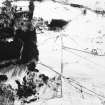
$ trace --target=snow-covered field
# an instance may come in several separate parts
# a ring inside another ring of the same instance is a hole
[[[82,15],[83,9],[82,9],[71,7],[67,5],[63,5],[58,3],[55,3],[50,1],[46,1],[46,2],[40,4],[36,2],[35,16],[38,17],[42,17],[46,20],[50,21],[52,19],[64,19],[68,21],[71,20],[67,26],[66,25],[65,29],[59,32],[44,31],[44,33],[42,34],[38,34],[38,44],[40,55],[40,61],[47,65],[52,67],[55,70],[60,73],[61,71],[61,38],[58,36],[62,35],[63,37],[63,42],[64,46],[65,46],[76,49],[88,51],[91,51],[91,49],[99,49],[99,53],[101,54],[105,54],[105,30],[104,32],[105,24],[105,17],[101,15],[97,15],[97,14],[87,9],[86,8],[87,12],[86,15]],[[92,90],[97,93],[105,96],[105,67],[105,56],[99,56],[77,51],[70,49],[66,49],[64,50],[63,51],[63,65],[64,63],[63,71],[63,75],[67,77],[70,77],[81,83],[82,85],[91,90]],[[63,82],[64,92],[64,97],[60,99],[56,99],[46,102],[46,104],[51,105],[59,104],[60,105],[100,105],[102,104],[100,100],[95,96],[93,97],[87,95],[85,96],[84,94],[84,99],[80,98],[81,97],[76,90],[72,88],[74,87],[68,86],[68,83]],[[70,1],[70,3],[80,4],[89,7],[87,8],[97,9],[104,8],[104,1],[97,1],[93,0],[87,1],[80,0],[76,1],[72,0],[74,1]],[[47,69],[39,65],[38,67],[40,68],[42,67],[42,70]]]

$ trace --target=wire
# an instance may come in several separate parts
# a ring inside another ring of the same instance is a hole
[[[95,62],[89,59],[78,54],[71,51],[66,50],[64,51],[68,51],[68,52],[73,54],[89,62],[95,65],[96,66],[98,66],[102,68],[103,69],[105,69],[105,67],[99,64],[98,64]]]
[[[103,55],[95,54],[91,52],[86,51],[78,49],[65,46],[63,46],[63,49],[68,49],[77,51],[89,54],[96,56],[105,56],[103,53]]]
[[[64,79],[70,82],[71,84],[71,82],[77,85],[91,93],[92,93],[98,97],[104,98],[105,100],[105,96],[104,96],[93,91],[80,84],[80,83],[72,78],[69,78],[63,75],[52,68],[52,67],[42,63],[43,62],[39,62],[39,64],[45,67],[59,75]]]

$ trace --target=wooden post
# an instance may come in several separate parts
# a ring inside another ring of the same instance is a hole
[[[63,76],[63,67],[64,69],[63,64],[63,35],[62,34],[60,35],[61,39],[61,73]],[[61,79],[61,97],[63,97],[63,89],[62,84],[63,86],[62,81],[62,77],[60,77]]]

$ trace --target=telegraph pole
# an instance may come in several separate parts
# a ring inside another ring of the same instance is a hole
[[[63,35],[62,34],[60,35],[61,41],[61,73],[63,76],[63,71],[64,67],[63,62]],[[63,97],[63,86],[62,81],[62,77],[60,77],[61,81],[61,97]]]

